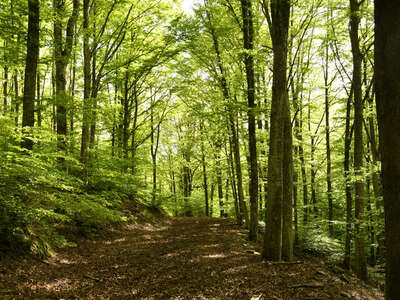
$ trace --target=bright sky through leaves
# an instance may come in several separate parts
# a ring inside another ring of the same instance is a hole
[[[195,0],[184,0],[182,4],[182,8],[187,15],[189,15],[193,13],[193,8]]]

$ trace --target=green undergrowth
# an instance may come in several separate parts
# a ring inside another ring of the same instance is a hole
[[[13,150],[2,153],[0,160],[1,164],[0,175],[0,252],[18,250],[31,252],[43,258],[51,256],[57,247],[75,246],[73,242],[67,240],[60,232],[59,228],[73,230],[84,236],[91,236],[102,230],[128,222],[139,221],[141,214],[144,218],[150,218],[152,208],[147,205],[144,196],[140,192],[140,185],[136,184],[133,176],[117,170],[107,169],[105,164],[101,164],[88,172],[88,176],[83,176],[84,172],[80,163],[67,157],[63,168],[50,153],[23,155],[18,151]]]

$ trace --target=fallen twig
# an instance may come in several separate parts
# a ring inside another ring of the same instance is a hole
[[[84,277],[95,281],[98,282],[102,281],[98,278],[94,277],[90,275],[86,275],[88,274],[84,275]]]
[[[267,262],[268,265],[289,265],[298,264],[302,264],[305,262],[301,261],[296,261],[288,262],[284,261],[280,261],[278,262]]]
[[[308,283],[293,285],[287,287],[292,288],[299,288],[303,287],[308,288],[323,288],[324,286],[324,284],[317,282],[311,282],[313,283]]]

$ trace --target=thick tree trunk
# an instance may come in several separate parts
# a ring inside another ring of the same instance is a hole
[[[358,30],[359,30],[360,16],[360,4],[358,0],[350,0],[350,35],[353,58],[353,78],[354,104],[354,164],[355,174],[357,177],[355,184],[355,242],[356,264],[356,273],[360,279],[366,280],[368,276],[367,271],[367,265],[364,247],[364,239],[362,227],[364,208],[364,185],[362,167],[363,169],[363,109],[361,65],[362,67],[362,55],[360,51],[360,44]]]
[[[375,0],[375,48],[376,98],[381,150],[383,183],[383,193],[385,213],[386,271],[385,299],[390,300],[398,299],[400,292],[400,257],[399,253],[400,245],[400,169],[400,84],[397,80],[400,68],[400,62],[398,58],[400,51],[400,2],[396,1],[382,0]]]
[[[268,165],[268,199],[266,207],[266,229],[264,238],[263,257],[273,260],[280,260],[282,255],[282,232],[283,216],[286,204],[283,186],[284,182],[283,175],[284,172],[283,163],[287,163],[287,157],[284,153],[285,146],[284,145],[284,129],[289,107],[286,103],[288,102],[287,87],[287,60],[288,50],[287,46],[290,11],[290,3],[286,0],[281,1],[272,1],[271,4],[272,25],[270,29],[273,46],[273,74],[272,97],[270,124],[270,135]]]
[[[283,220],[282,225],[282,258],[286,261],[291,261],[293,258],[293,164],[292,141],[292,129],[288,97],[286,97],[284,106],[285,122],[284,126],[283,157],[283,194],[282,217]]]
[[[26,127],[34,127],[34,105],[35,99],[36,77],[39,54],[39,0],[29,0],[28,3],[29,10],[27,44],[27,52],[25,68],[24,90],[23,99],[23,113],[22,126],[26,129],[25,134],[28,134],[30,130]],[[22,143],[22,147],[28,150],[32,150],[33,142],[29,137],[23,139]]]
[[[248,112],[248,130],[249,140],[250,182],[249,187],[250,209],[249,238],[252,241],[257,240],[258,214],[258,174],[257,151],[256,138],[255,103],[255,86],[254,63],[254,58],[252,53],[253,49],[254,30],[253,27],[253,13],[251,0],[241,0],[242,15],[243,21],[243,32],[244,48],[246,51],[244,55],[244,60],[246,72],[247,86]]]

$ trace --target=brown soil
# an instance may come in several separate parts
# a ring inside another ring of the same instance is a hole
[[[319,258],[303,256],[298,264],[274,264],[262,260],[254,244],[247,242],[245,232],[230,220],[203,218],[176,218],[167,220],[160,224],[127,225],[122,229],[110,231],[93,240],[80,239],[76,248],[61,249],[53,258],[43,262],[30,258],[4,259],[0,264],[0,299],[171,299],[250,299],[254,300],[269,299],[384,299],[381,292],[356,280],[351,274],[336,274]]]

